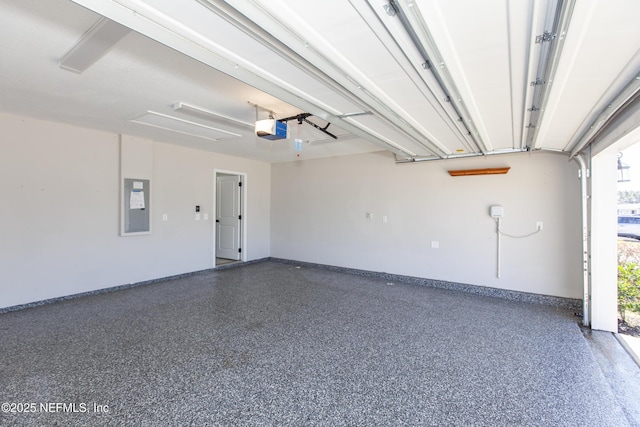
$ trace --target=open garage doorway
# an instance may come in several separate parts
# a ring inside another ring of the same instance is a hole
[[[591,279],[590,293],[591,307],[591,325],[593,329],[618,332],[618,319],[620,315],[618,308],[618,279],[619,243],[618,234],[626,234],[618,228],[618,211],[624,212],[627,207],[619,205],[618,191],[628,189],[635,184],[640,191],[640,147],[640,128],[636,128],[603,148],[597,144],[590,149],[591,153],[590,231]],[[635,242],[628,238],[623,239],[635,245]],[[635,178],[631,175],[635,170]],[[635,163],[639,164],[634,168]]]
[[[617,251],[618,273],[617,289],[618,313],[618,332],[634,336],[640,336],[640,143],[637,142],[617,154],[617,194],[618,238]]]

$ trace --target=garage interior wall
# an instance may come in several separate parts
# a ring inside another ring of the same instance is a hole
[[[120,135],[7,115],[0,115],[2,133],[0,164],[1,207],[0,218],[3,224],[2,263],[0,270],[0,308],[211,268],[213,264],[213,199],[214,169],[232,170],[247,174],[246,232],[247,236],[246,260],[274,257],[572,298],[581,298],[580,195],[575,162],[569,162],[567,156],[547,153],[528,153],[505,156],[397,165],[387,152],[275,164],[254,161],[123,136],[130,143],[152,147],[151,235],[121,237],[119,219]],[[501,278],[496,278],[497,242],[495,221],[488,215],[491,204],[504,206],[503,231],[517,236],[535,232],[537,220],[544,222],[543,232],[521,239],[502,237]],[[512,167],[507,175],[450,177],[446,170],[506,166]],[[195,205],[201,205],[201,213],[209,213],[209,221],[195,221]]]
[[[120,237],[120,135],[8,115],[0,115],[0,153],[0,193],[3,199],[0,205],[0,219],[2,226],[0,277],[0,308],[212,268],[214,264],[213,237],[215,220],[213,212],[214,168],[229,169],[247,174],[246,228],[248,235],[245,259],[252,260],[269,256],[270,228],[270,164],[123,136],[126,147],[149,146],[152,152],[141,163],[128,157],[125,163],[134,169],[148,160],[152,162],[151,191],[151,235]],[[201,213],[209,213],[209,220],[195,221],[195,205],[201,205]],[[167,221],[162,220],[163,213],[167,215]]]
[[[280,258],[455,282],[578,299],[582,296],[581,266],[580,185],[576,162],[569,162],[566,155],[539,152],[504,156],[406,164],[396,164],[389,153],[377,153],[276,164],[272,166],[271,257]],[[489,214],[490,205],[503,205],[502,231],[514,235],[526,235],[536,230],[536,222],[543,221],[543,231],[530,237],[518,239],[502,236],[501,241],[501,277],[497,278],[497,241],[496,224]],[[446,170],[483,168],[511,166],[507,175],[450,177]]]

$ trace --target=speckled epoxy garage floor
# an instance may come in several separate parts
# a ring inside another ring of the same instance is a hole
[[[618,398],[572,313],[566,309],[518,302],[408,284],[390,284],[384,280],[272,262],[264,262],[105,294],[91,296],[0,315],[0,403],[10,403],[15,412],[0,412],[0,425],[413,425],[566,425],[619,426],[635,424],[634,409]],[[23,413],[29,404],[36,403],[36,412]],[[637,370],[623,374],[639,378]]]

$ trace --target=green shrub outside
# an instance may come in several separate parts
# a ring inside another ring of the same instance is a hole
[[[624,242],[620,241],[618,245],[618,309],[622,320],[626,322],[626,311],[640,313],[640,244],[633,242]]]

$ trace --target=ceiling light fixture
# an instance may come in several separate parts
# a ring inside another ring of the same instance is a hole
[[[202,119],[218,123],[223,123],[242,128],[250,129],[254,129],[254,124],[242,121],[220,114],[189,104],[182,102],[178,102],[172,106],[174,111],[196,118]]]
[[[128,121],[130,122],[169,131],[212,141],[218,141],[235,137],[241,137],[242,135],[213,127],[190,121],[177,117],[164,114],[149,110],[146,114]]]
[[[62,56],[59,62],[59,66],[63,69],[77,73],[82,73],[108,52],[114,45],[128,34],[132,30],[112,20],[102,17],[86,32],[82,36],[70,50]]]

